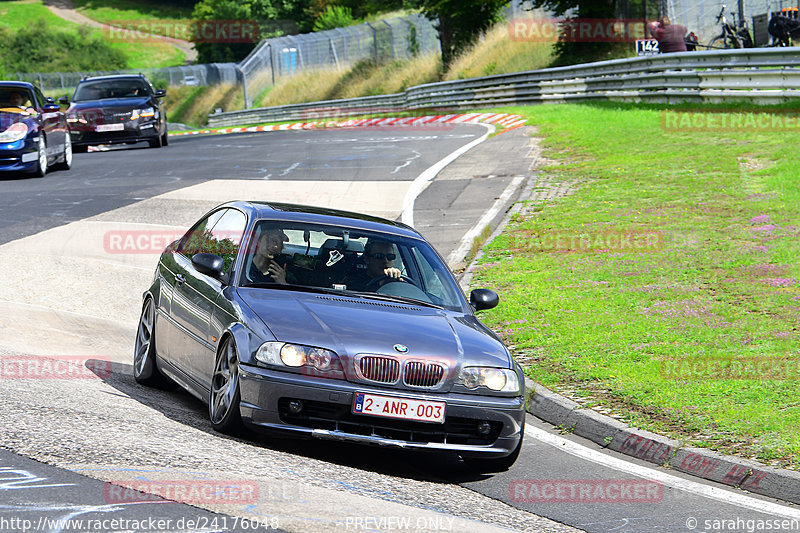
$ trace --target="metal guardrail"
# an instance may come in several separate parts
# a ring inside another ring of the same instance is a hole
[[[616,60],[469,79],[434,83],[411,87],[403,93],[389,95],[306,103],[213,114],[209,116],[209,127],[219,127],[287,120],[312,120],[323,117],[357,116],[369,113],[404,112],[420,109],[469,109],[520,104],[609,100],[662,103],[746,101],[761,104],[776,104],[800,97],[800,53],[794,48],[775,48],[677,53]]]

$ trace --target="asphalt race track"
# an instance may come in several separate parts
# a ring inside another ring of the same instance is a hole
[[[92,531],[253,531],[275,529],[290,531],[565,531],[618,532],[748,531],[750,521],[787,521],[800,519],[797,507],[697,479],[604,450],[589,441],[560,432],[529,415],[522,456],[510,471],[493,476],[471,475],[456,458],[314,441],[296,441],[252,435],[238,439],[213,432],[204,406],[186,393],[142,388],[133,381],[130,364],[141,295],[152,276],[160,241],[136,244],[137,249],[116,248],[109,235],[146,231],[160,236],[178,234],[215,204],[234,199],[265,199],[338,207],[401,220],[415,179],[442,158],[487,133],[480,125],[460,125],[443,129],[396,128],[277,132],[172,138],[164,149],[118,148],[75,156],[73,170],[52,172],[42,179],[5,179],[0,182],[0,287],[1,367],[0,380],[0,531],[89,531],[42,519],[110,519]],[[515,195],[530,176],[530,140],[519,129],[489,139],[460,158],[418,195],[413,216],[417,226],[447,258],[483,214]],[[71,358],[95,359],[94,370],[73,379],[16,379],[4,370],[21,356],[44,363]],[[145,488],[149,485],[217,488],[213,497],[175,498],[179,503],[116,489],[121,486]],[[601,496],[621,489],[624,495],[611,503]],[[164,519],[159,527],[129,520]],[[218,488],[237,487],[233,496]]]

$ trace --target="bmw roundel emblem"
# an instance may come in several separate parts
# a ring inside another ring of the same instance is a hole
[[[395,350],[400,353],[407,353],[408,351],[408,347],[404,345],[400,344],[395,344],[394,347]]]

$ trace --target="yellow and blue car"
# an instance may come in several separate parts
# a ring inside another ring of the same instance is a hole
[[[42,178],[50,169],[59,169],[68,170],[72,164],[72,148],[65,115],[58,104],[51,98],[45,97],[39,89],[30,83],[15,81],[0,81],[0,172],[28,174]]]

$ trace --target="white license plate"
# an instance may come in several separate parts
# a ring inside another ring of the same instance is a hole
[[[444,423],[446,402],[419,400],[362,393],[356,393],[353,406],[353,414],[364,414],[382,417],[438,423]]]
[[[120,131],[124,130],[124,124],[120,123],[116,124],[112,124],[98,125],[96,127],[96,132]]]

